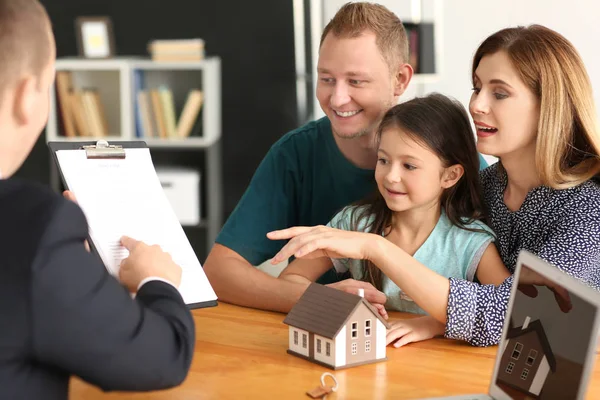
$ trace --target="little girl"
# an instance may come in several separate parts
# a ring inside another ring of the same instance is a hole
[[[466,112],[460,103],[438,93],[393,106],[384,116],[377,132],[378,158],[375,174],[378,190],[372,197],[345,208],[332,218],[327,226],[338,229],[364,232],[381,235],[442,276],[472,280],[476,279],[483,284],[500,285],[509,275],[493,243],[493,232],[480,220],[484,215],[479,180],[479,160],[474,137]],[[333,265],[339,274],[349,271],[352,278],[369,282],[387,295],[386,309],[391,310],[425,314],[423,310],[401,291],[397,284],[381,273],[378,267],[367,261],[339,258],[334,256],[315,259],[296,259],[281,273],[280,278],[298,282],[313,282]],[[400,321],[388,333],[388,343],[400,338],[395,347],[412,341],[425,339],[444,332],[444,325],[429,317]],[[280,239],[272,233],[268,236],[273,239]]]

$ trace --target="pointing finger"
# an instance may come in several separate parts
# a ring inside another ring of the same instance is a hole
[[[137,240],[127,236],[122,236],[121,239],[121,244],[131,252],[140,242]]]
[[[298,227],[293,227],[281,230],[277,230],[273,231],[267,233],[267,237],[272,240],[276,240],[287,239],[294,237],[307,232],[314,228],[311,227],[297,226]]]

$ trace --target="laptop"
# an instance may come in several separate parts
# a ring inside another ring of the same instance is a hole
[[[530,269],[553,283],[557,289],[552,290],[545,286],[525,286],[513,285],[488,394],[452,396],[436,399],[491,399],[495,400],[514,399],[583,399],[594,367],[599,324],[600,293],[529,252],[521,250],[515,272],[515,283],[525,269]]]

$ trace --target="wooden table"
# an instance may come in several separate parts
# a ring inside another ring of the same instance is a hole
[[[405,399],[473,393],[486,393],[493,369],[496,347],[476,348],[461,342],[444,339],[435,339],[412,344],[399,349],[387,347],[388,361],[337,371],[331,370],[287,354],[288,327],[281,322],[286,317],[282,314],[249,309],[221,303],[217,307],[193,311],[197,329],[196,349],[190,372],[185,382],[179,388],[149,393],[105,393],[75,378],[71,380],[70,400],[117,399],[163,399],[174,400],[275,398],[290,399],[309,399],[305,392],[318,386],[323,372],[332,372],[340,383],[337,393],[329,395],[327,399]],[[589,388],[587,398],[600,399],[600,369],[597,362]],[[406,314],[390,313],[390,319],[407,318]]]

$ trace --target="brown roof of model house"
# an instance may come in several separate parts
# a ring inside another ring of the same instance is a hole
[[[315,283],[311,283],[302,296],[283,321],[284,323],[316,334],[328,338],[333,339],[343,327],[356,308],[363,302],[379,320],[383,323],[386,328],[390,327],[386,320],[381,317],[377,309],[370,304],[367,300],[360,296],[351,294]]]

